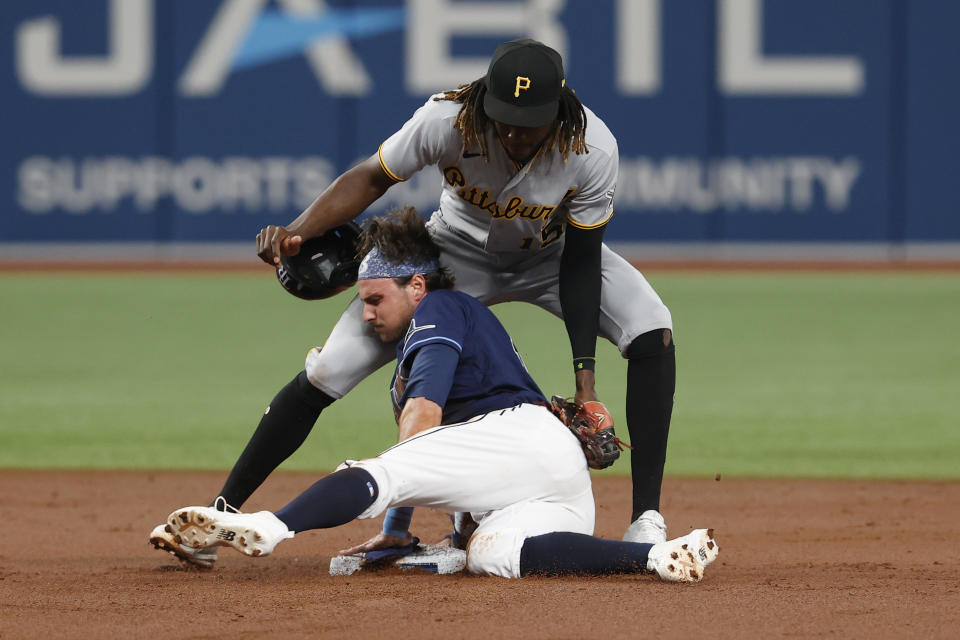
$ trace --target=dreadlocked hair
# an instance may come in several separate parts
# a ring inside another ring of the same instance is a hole
[[[433,99],[437,101],[454,101],[463,104],[454,122],[454,127],[461,132],[463,138],[462,151],[467,151],[468,147],[479,148],[481,153],[485,158],[489,158],[485,133],[490,120],[483,109],[483,101],[486,91],[485,78],[480,78],[470,83],[461,85],[457,89],[444,91],[442,95]],[[576,154],[589,153],[585,142],[586,124],[586,114],[583,106],[572,88],[563,86],[559,100],[559,109],[552,134],[544,141],[542,148],[542,152],[550,152],[557,149],[566,162],[571,151]]]
[[[440,256],[440,249],[434,242],[426,228],[425,221],[411,205],[389,211],[388,216],[370,218],[365,223],[358,250],[358,256],[364,256],[376,247],[385,259],[392,263],[414,262],[423,263],[438,260]],[[424,275],[428,291],[453,288],[455,281],[451,272],[444,266],[437,271]],[[392,279],[400,286],[404,286],[411,281],[412,275]]]

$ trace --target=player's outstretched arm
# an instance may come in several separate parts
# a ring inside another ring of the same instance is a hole
[[[442,420],[442,408],[436,403],[424,397],[415,397],[406,399],[398,424],[398,442],[401,442],[423,431],[440,425]]]
[[[280,266],[280,255],[294,255],[298,253],[302,241],[320,235],[326,231],[354,219],[386,192],[395,181],[386,174],[380,164],[378,155],[374,155],[341,175],[326,189],[288,226],[268,225],[257,234],[257,254],[262,260],[274,266]]]

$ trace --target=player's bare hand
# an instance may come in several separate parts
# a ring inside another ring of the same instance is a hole
[[[292,235],[284,226],[270,225],[260,231],[256,236],[257,248],[257,255],[266,263],[276,267],[280,266],[280,256],[285,255],[289,256],[298,254],[303,238],[298,235]]]
[[[361,544],[339,551],[339,555],[348,555],[377,550],[402,547],[409,545],[413,542],[413,537],[409,535],[401,537],[387,535],[381,532],[369,540]]]

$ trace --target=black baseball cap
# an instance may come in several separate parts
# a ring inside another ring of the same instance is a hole
[[[489,118],[509,125],[525,127],[539,127],[550,123],[556,118],[559,108],[559,98],[565,82],[561,55],[557,51],[538,41],[530,39],[520,39],[500,44],[492,56],[485,80],[487,90],[484,99],[484,111]]]

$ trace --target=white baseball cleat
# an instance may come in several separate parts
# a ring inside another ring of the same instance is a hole
[[[715,560],[719,552],[719,548],[714,538],[712,529],[697,529],[682,537],[655,545],[649,550],[647,565],[648,570],[656,572],[662,580],[674,582],[699,582],[703,577],[705,568]]]
[[[230,546],[246,555],[256,557],[270,554],[282,540],[294,537],[294,532],[289,531],[284,523],[271,512],[263,511],[252,513],[232,513],[219,511],[211,507],[194,506],[175,510],[168,518],[168,525],[177,544],[205,550],[218,546]]]
[[[172,526],[168,524],[162,524],[154,528],[149,537],[149,541],[156,549],[168,552],[186,565],[202,569],[211,569],[217,559],[217,548],[199,549],[178,543],[174,535]]]
[[[662,543],[667,541],[667,528],[663,517],[657,510],[647,510],[640,515],[628,528],[622,539],[622,540],[629,542],[656,544]]]

